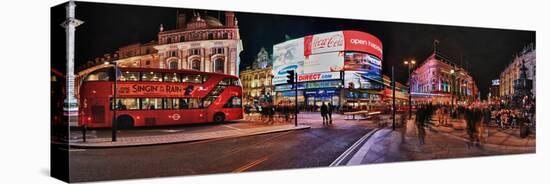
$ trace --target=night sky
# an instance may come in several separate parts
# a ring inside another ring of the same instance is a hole
[[[397,80],[404,83],[407,79],[406,67],[401,63],[405,60],[415,59],[418,63],[424,61],[433,51],[433,39],[439,40],[437,50],[454,60],[455,64],[461,65],[469,71],[476,81],[481,92],[482,98],[486,98],[490,81],[497,78],[500,73],[512,60],[514,55],[520,52],[523,47],[530,43],[535,43],[535,31],[508,30],[419,24],[398,23],[343,19],[338,19],[235,12],[239,23],[240,33],[244,48],[241,54],[241,69],[250,65],[261,47],[265,47],[271,54],[273,44],[284,42],[286,34],[292,38],[297,38],[312,34],[348,29],[362,31],[375,35],[382,41],[384,54],[383,63],[383,73],[390,76],[392,64],[397,66]],[[76,66],[84,64],[88,61],[107,53],[114,53],[119,47],[135,43],[146,43],[152,40],[156,40],[160,24],[164,25],[165,31],[175,28],[177,12],[185,12],[189,19],[194,10],[185,9],[107,4],[77,2],[76,17],[86,23],[76,28]],[[65,18],[64,7],[53,7],[51,14],[52,47],[63,47],[64,41],[64,29],[59,25]],[[63,71],[64,50],[52,49],[52,66]],[[224,12],[199,10],[195,12],[221,18],[220,22],[224,23]]]

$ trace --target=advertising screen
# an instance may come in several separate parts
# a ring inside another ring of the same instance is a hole
[[[302,38],[298,38],[300,39],[296,39],[290,40],[277,44],[273,46],[273,65],[276,66],[281,66],[293,64],[304,60],[304,44],[303,46],[304,39]]]
[[[305,50],[304,51],[304,55],[317,54],[321,53],[330,52],[340,51],[344,50],[344,36],[343,31],[334,31],[336,32],[331,32],[306,36],[304,39]]]
[[[332,72],[336,72],[341,71],[344,66],[344,53],[342,52],[327,52],[329,53],[314,54],[309,56],[304,62],[304,73],[313,73]]]
[[[380,83],[381,79],[379,78],[373,78],[370,74],[369,76],[369,72],[353,71],[346,71],[344,81],[345,79],[345,88],[354,89],[383,89],[383,84]]]
[[[493,86],[497,86],[500,85],[500,80],[496,79],[497,80],[492,80],[492,84]]]
[[[290,40],[274,45],[273,50],[273,84],[281,84],[286,83],[286,75],[287,75],[286,71],[295,70],[299,74],[303,74],[304,70],[303,68],[304,62],[304,47],[303,43],[304,41],[303,37],[298,39]]]
[[[377,58],[378,57],[366,53],[352,52],[345,52],[344,60],[345,70],[348,71],[365,71],[376,75],[380,75],[381,73],[381,60]]]
[[[382,43],[379,39],[372,35],[364,32],[347,30],[342,32],[345,38],[345,50],[348,51],[356,51],[365,52],[373,55],[380,59],[383,59]]]

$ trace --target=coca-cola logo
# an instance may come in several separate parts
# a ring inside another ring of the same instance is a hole
[[[344,39],[342,35],[338,34],[335,34],[329,37],[314,37],[312,44],[312,49],[330,48],[337,47],[342,47],[344,43]]]

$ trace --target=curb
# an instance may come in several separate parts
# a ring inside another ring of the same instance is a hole
[[[351,146],[347,149],[329,165],[329,167],[340,166],[344,165],[348,165],[348,164],[349,160],[355,156],[355,154],[349,159],[347,160],[348,162],[344,163],[346,164],[342,164],[344,160],[345,160],[349,157],[352,152],[354,152],[361,144],[360,150],[366,143],[374,134],[380,130],[385,129],[383,128],[376,128],[371,131],[370,131],[360,138]]]
[[[170,144],[185,143],[203,141],[207,140],[224,139],[231,138],[244,137],[258,135],[273,133],[290,131],[297,130],[303,130],[311,128],[310,126],[297,126],[299,127],[295,127],[288,129],[280,129],[264,131],[256,132],[242,135],[220,136],[222,137],[208,138],[188,140],[177,140],[164,142],[154,143],[133,144],[117,145],[86,145],[70,143],[67,145],[71,148],[79,148],[98,149],[111,148],[134,147],[148,146],[163,145]],[[54,144],[66,145],[68,144],[62,143],[51,142]]]

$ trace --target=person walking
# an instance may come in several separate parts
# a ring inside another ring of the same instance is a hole
[[[475,141],[476,130],[474,112],[472,109],[466,109],[465,113],[466,121],[466,130],[469,137],[469,141],[468,146],[469,148],[473,146]]]
[[[283,104],[282,107],[282,112],[284,116],[285,120],[285,122],[289,122],[290,120],[290,116],[289,105],[291,104]]]
[[[323,119],[323,126],[327,124],[328,124],[328,119],[327,117],[328,109],[327,105],[323,102],[320,109],[320,112]]]
[[[267,108],[268,123],[269,121],[271,125],[272,124],[274,123],[274,118],[275,110],[273,104],[269,103],[267,106],[268,110]]]
[[[417,133],[419,141],[419,144],[422,145],[425,143],[425,133],[424,124],[426,117],[426,110],[424,107],[420,107],[422,108],[417,109],[416,114],[416,123]]]
[[[332,124],[332,117],[333,107],[331,103],[329,101],[328,106],[327,112],[328,116],[329,124]]]
[[[405,138],[407,129],[407,115],[404,113],[400,115],[400,124],[399,128],[400,126],[401,140],[403,142],[405,142]]]

